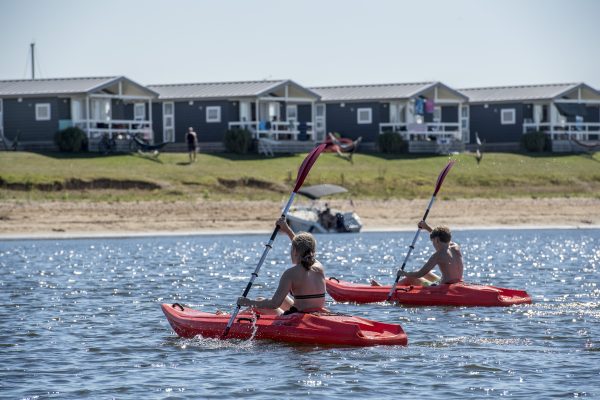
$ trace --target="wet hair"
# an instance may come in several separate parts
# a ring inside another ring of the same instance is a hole
[[[449,228],[445,226],[439,226],[432,230],[432,231],[430,235],[430,239],[434,239],[435,237],[439,238],[441,242],[445,243],[449,243],[451,239],[452,236]]]
[[[312,265],[316,262],[316,241],[314,237],[310,233],[302,232],[296,235],[295,235],[292,241],[292,245],[301,259],[300,263],[305,269],[309,270]]]

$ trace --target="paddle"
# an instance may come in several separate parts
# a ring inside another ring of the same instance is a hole
[[[425,221],[434,202],[437,194],[440,189],[445,178],[456,161],[451,160],[441,172],[437,180],[435,189],[425,213],[422,220]],[[402,272],[403,271],[415,245],[417,239],[420,233],[421,229],[419,227],[411,244],[401,267]],[[398,273],[395,280],[395,281],[389,292],[387,298],[389,302],[393,295],[400,277]]]
[[[326,144],[321,144],[313,149],[304,160],[299,169],[298,172],[295,186],[286,205],[282,211],[282,216],[286,217],[289,210],[298,191],[302,185],[311,168],[319,156],[326,146]],[[247,297],[249,291],[256,277],[258,277],[258,273],[268,253],[272,247],[274,241],[280,228],[276,226],[268,242],[265,246],[265,249],[243,293],[242,297]],[[223,338],[227,336],[232,325],[241,307],[238,303],[230,318],[223,334]]]

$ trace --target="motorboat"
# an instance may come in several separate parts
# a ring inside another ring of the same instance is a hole
[[[347,189],[338,185],[330,184],[320,184],[301,188],[297,193],[313,201],[307,205],[300,205],[292,207],[287,215],[287,222],[294,231],[304,231],[314,233],[333,233],[358,232],[362,229],[362,224],[359,216],[353,211],[346,211],[330,208],[328,203],[324,203],[320,200],[324,197],[342,193],[348,193]]]

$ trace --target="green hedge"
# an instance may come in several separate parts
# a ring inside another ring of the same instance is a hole
[[[408,142],[404,141],[399,133],[395,132],[384,132],[378,136],[377,140],[377,144],[379,149],[382,153],[388,153],[393,154],[406,153],[408,150]]]
[[[56,144],[62,152],[82,152],[87,151],[88,147],[88,141],[87,136],[85,132],[79,128],[75,127],[70,127],[57,132],[54,138]]]
[[[521,140],[521,144],[524,149],[529,152],[537,152],[550,151],[551,147],[551,141],[548,135],[542,132],[530,132],[523,134]]]
[[[252,149],[253,145],[253,141],[251,132],[246,129],[232,129],[225,132],[224,143],[225,147],[228,152],[232,152],[238,154],[246,154]]]

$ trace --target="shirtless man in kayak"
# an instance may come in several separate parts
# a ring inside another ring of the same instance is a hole
[[[433,229],[424,221],[419,221],[418,227],[430,232],[430,238],[436,251],[429,259],[421,269],[415,272],[406,272],[402,270],[398,271],[398,275],[406,277],[398,283],[403,286],[428,286],[439,283],[446,284],[461,282],[463,277],[463,265],[462,256],[459,245],[451,241],[451,233],[448,227],[440,226]],[[437,264],[442,274],[441,279],[431,271]],[[371,286],[379,286],[381,285],[372,279]]]
[[[451,233],[449,228],[444,226],[440,226],[433,229],[424,221],[419,221],[418,228],[430,231],[430,239],[436,251],[429,259],[421,269],[415,272],[407,272],[400,270],[397,275],[407,277],[400,283],[403,285],[420,285],[419,278],[426,277],[435,266],[439,266],[442,276],[440,282],[442,284],[449,284],[461,282],[463,279],[463,264],[462,255],[459,245],[451,241]]]
[[[324,269],[320,262],[316,260],[316,241],[310,233],[303,232],[296,235],[286,222],[285,217],[281,217],[276,224],[290,239],[292,243],[291,250],[291,260],[294,265],[282,274],[278,287],[271,299],[262,299],[252,300],[245,297],[239,297],[237,303],[241,306],[248,306],[258,308],[260,313],[274,313],[287,315],[297,312],[311,312],[324,310],[325,301],[326,285]],[[287,294],[294,296],[293,301]]]

